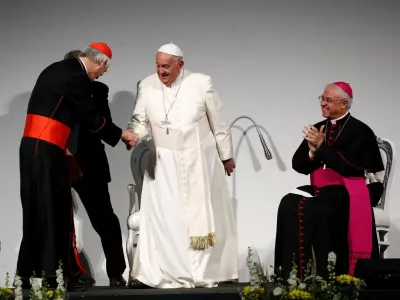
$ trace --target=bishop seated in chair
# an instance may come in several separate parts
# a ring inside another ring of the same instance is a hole
[[[335,82],[327,86],[319,98],[324,120],[314,125],[305,126],[303,141],[293,156],[292,165],[294,170],[305,175],[310,175],[311,184],[299,187],[283,197],[279,206],[278,213],[275,252],[275,268],[277,272],[281,267],[282,276],[288,276],[291,269],[293,260],[297,263],[300,279],[303,275],[307,264],[312,259],[314,250],[318,275],[326,278],[328,274],[327,265],[329,252],[333,251],[336,255],[336,274],[348,274],[353,275],[356,262],[361,258],[378,257],[379,253],[371,201],[382,194],[382,186],[374,184],[367,186],[365,180],[365,172],[374,173],[384,170],[382,159],[374,132],[365,124],[351,115],[349,111],[353,100],[352,88],[346,82]]]

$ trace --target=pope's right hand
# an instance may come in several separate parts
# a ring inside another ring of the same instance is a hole
[[[137,144],[138,140],[138,135],[132,130],[125,130],[122,132],[121,139],[126,145],[127,150],[131,150]]]

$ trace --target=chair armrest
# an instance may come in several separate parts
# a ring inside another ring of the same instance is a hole
[[[128,229],[132,230],[137,231],[139,230],[140,218],[140,211],[136,211],[138,212],[135,212],[129,216],[127,221]]]

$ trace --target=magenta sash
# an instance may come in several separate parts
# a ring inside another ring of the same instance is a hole
[[[372,212],[369,195],[369,192],[363,177],[353,177],[345,178],[331,169],[327,168],[327,169],[320,168],[311,174],[311,184],[317,187],[321,187],[329,185],[344,185],[348,191],[350,200],[348,237],[349,249],[349,269],[348,274],[353,276],[355,265],[358,259],[363,258],[370,258],[372,251]]]

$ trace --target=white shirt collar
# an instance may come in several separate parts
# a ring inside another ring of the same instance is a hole
[[[336,124],[336,122],[342,119],[348,115],[349,113],[349,111],[347,111],[344,115],[336,119],[332,120],[331,119],[331,124]]]
[[[87,74],[88,74],[88,71],[86,66],[84,62],[85,61],[82,61],[78,56],[79,61],[81,62],[84,67]]]

